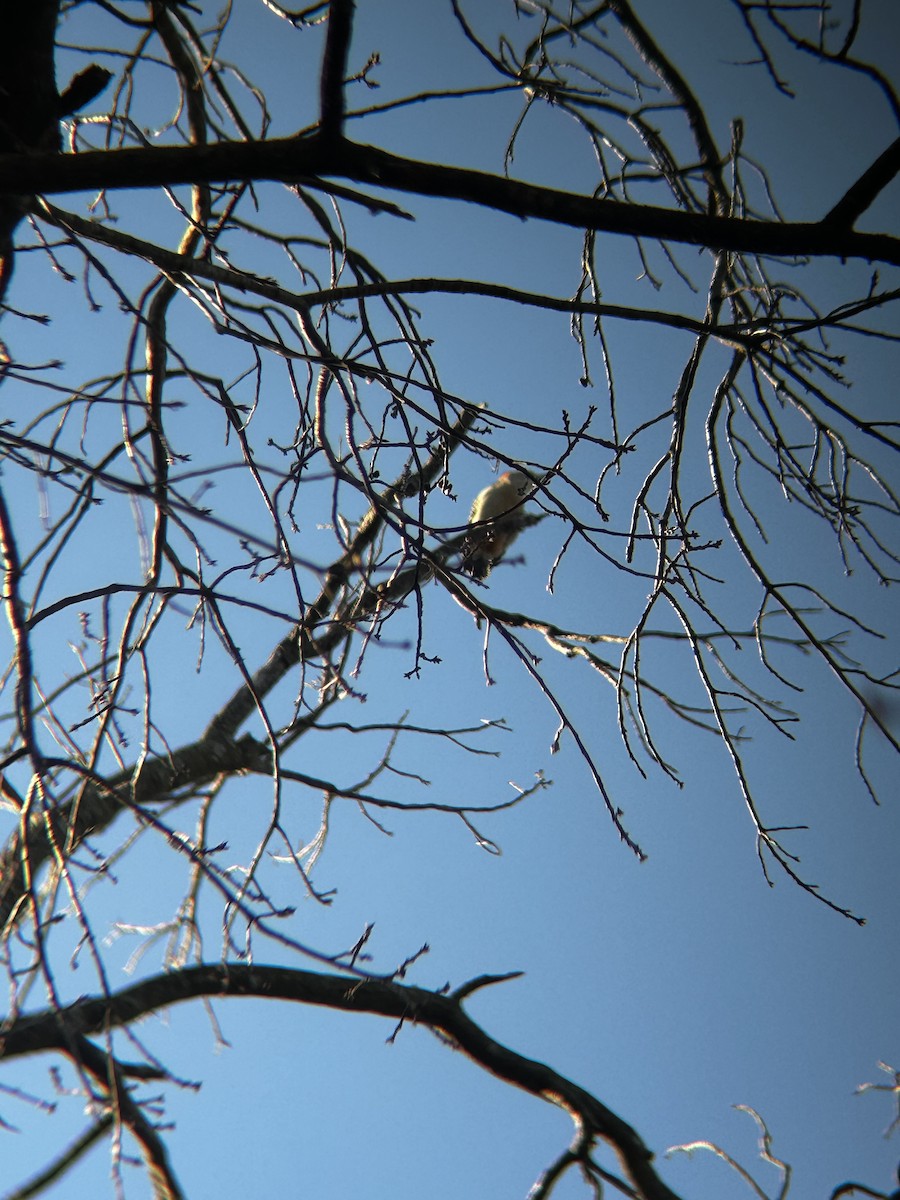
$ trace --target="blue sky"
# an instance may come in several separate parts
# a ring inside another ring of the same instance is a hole
[[[499,637],[490,639],[491,688],[482,673],[482,631],[434,585],[425,590],[425,651],[441,661],[410,680],[413,611],[387,626],[395,645],[370,648],[358,684],[367,701],[344,700],[331,718],[460,727],[503,718],[510,728],[469,739],[500,754],[477,759],[428,738],[401,736],[393,766],[431,779],[427,800],[497,804],[544,773],[553,784],[508,812],[477,821],[503,854],[488,854],[459,822],[434,814],[386,815],[387,837],[347,802],[332,806],[330,834],[313,879],[338,895],[327,910],[298,894],[297,876],[273,863],[267,875],[276,894],[298,907],[291,934],[325,951],[352,945],[371,922],[373,969],[386,972],[429,943],[409,981],[434,988],[489,972],[524,971],[523,977],[478,993],[467,1008],[497,1040],[570,1076],[630,1122],[654,1151],[702,1138],[720,1143],[775,1193],[774,1173],[756,1160],[756,1129],[738,1103],[762,1114],[803,1195],[825,1195],[848,1178],[888,1191],[900,1152],[883,1134],[893,1115],[887,1097],[853,1091],[879,1075],[878,1060],[899,1065],[896,851],[900,841],[895,764],[873,737],[870,766],[884,803],[873,806],[852,766],[855,713],[817,663],[790,664],[805,692],[784,697],[804,718],[792,743],[753,721],[747,759],[756,792],[772,824],[808,826],[787,839],[805,877],[868,921],[859,929],[774,872],[770,889],[756,859],[754,835],[725,752],[716,740],[656,712],[659,745],[685,782],[680,789],[647,764],[646,781],[631,766],[616,732],[613,689],[588,667],[531,642],[578,728],[585,732],[628,829],[649,855],[641,865],[620,842],[570,738],[551,754],[557,718]],[[200,1006],[149,1018],[136,1032],[170,1067],[203,1090],[167,1088],[165,1115],[174,1167],[190,1200],[211,1196],[521,1197],[572,1136],[566,1116],[491,1079],[423,1030],[407,1026],[391,1044],[386,1022],[260,1002],[217,1003],[224,1047]],[[724,4],[694,4],[691,23],[659,1],[640,10],[707,101],[715,136],[726,147],[730,119],[744,117],[747,154],[765,163],[786,216],[809,220],[824,212],[897,133],[875,91],[802,61],[789,63],[799,99],[778,98],[760,70],[726,65],[743,54],[733,10]],[[446,390],[530,421],[551,423],[597,404],[599,436],[608,399],[593,350],[594,387],[585,389],[566,318],[498,302],[415,297]],[[443,202],[399,199],[417,212],[414,224],[349,209],[350,238],[387,274],[465,276],[566,296],[578,284],[579,235]],[[566,558],[551,595],[545,581],[560,542],[560,523],[548,517],[490,577],[489,601],[573,628],[627,635],[640,613],[648,584],[579,549]],[[465,44],[443,4],[360,0],[350,69],[379,50],[378,91],[352,93],[359,107],[416,90],[483,83],[487,65]],[[351,135],[420,158],[496,170],[519,103],[511,98],[483,108],[474,99],[409,109],[350,128]],[[280,134],[312,120],[321,30],[292,34],[260,5],[240,9],[222,51],[266,85]],[[147,926],[170,917],[185,884],[158,842],[143,839],[88,897],[114,985],[124,985],[140,935],[115,933],[118,925]],[[179,616],[158,631],[153,712],[176,743],[194,737],[239,680],[212,639],[197,675],[198,634]],[[859,571],[847,580],[827,543],[766,494],[761,514],[774,536],[766,552],[779,573],[803,573],[834,588],[837,603],[891,629],[881,669],[897,663],[896,596]],[[625,428],[667,406],[690,344],[685,335],[624,323],[607,326]],[[23,359],[60,356],[81,379],[122,367],[118,337],[129,325],[106,292],[103,312],[62,318],[53,331],[12,323],[4,334]],[[213,466],[235,458],[222,444],[222,415],[200,406],[185,384],[186,408],[172,416],[173,438],[214,485],[206,499],[223,516],[266,534],[265,518],[252,491]],[[108,504],[102,534],[72,543],[43,599],[106,577],[139,578],[140,558],[130,506]],[[86,1124],[80,1099],[61,1095],[53,1117],[0,1095],[0,1115],[22,1132],[0,1132],[5,1178],[18,1182]],[[546,113],[525,128],[513,168],[527,180],[588,188],[591,162],[573,125]],[[669,276],[659,294],[644,280],[630,242],[602,240],[604,300],[702,313],[706,301]],[[266,780],[234,781],[215,807],[209,840],[226,839],[235,864],[252,854],[272,800]],[[296,769],[349,782],[363,780],[385,745],[383,735],[350,738],[337,730],[304,740]],[[882,344],[856,341],[848,372],[872,413],[896,411],[896,367]],[[712,1159],[677,1157],[660,1167],[668,1184],[685,1198],[727,1200],[744,1192],[739,1179]],[[183,301],[172,337],[226,377],[246,367],[246,352],[209,333],[202,316]],[[454,462],[455,503],[435,493],[427,505],[436,527],[464,524],[470,496],[492,479],[490,462],[471,455]],[[321,562],[333,547],[327,491],[310,487],[292,549]],[[35,256],[18,265],[13,305],[49,310],[67,293]],[[759,603],[727,545],[714,563],[727,583],[716,596],[731,620],[750,622]],[[810,290],[834,300],[865,290],[866,265],[831,262],[812,268]],[[99,1148],[49,1196],[111,1195],[108,1152]],[[64,675],[79,627],[72,610],[48,622],[40,667]],[[255,430],[259,445],[290,428],[289,407],[270,370]],[[663,643],[652,651],[661,682],[690,698],[699,695],[687,657]],[[233,624],[250,665],[260,662],[284,627],[236,613]],[[139,193],[112,197],[123,228],[149,236],[166,218]],[[292,830],[308,840],[319,825],[318,798],[298,791],[285,797]],[[46,1062],[14,1063],[3,1083],[51,1096]],[[627,464],[608,492],[615,523],[625,520],[641,466]],[[553,457],[540,438],[506,430],[497,447],[512,458]],[[88,963],[69,969],[61,935],[59,975],[70,998],[97,987]],[[299,225],[296,204],[280,187],[261,186],[262,212]],[[896,51],[896,17],[881,3],[872,53]],[[372,789],[414,803],[423,790],[402,775],[381,777]],[[41,500],[30,484],[20,492],[20,527],[33,537]],[[220,917],[211,901],[203,911],[210,958],[217,958]],[[253,592],[275,606],[290,602],[283,576]],[[896,188],[866,219],[885,225],[896,209]],[[140,1171],[126,1171],[127,1196],[150,1195]],[[151,944],[133,969],[158,970],[161,948]],[[478,15],[483,24],[513,21],[499,2]],[[597,462],[583,450],[573,466],[589,482]],[[564,1200],[586,1193],[574,1177],[554,1193]],[[260,942],[259,960],[297,962]],[[697,390],[716,386],[715,355]],[[174,813],[173,824],[190,831],[194,813]],[[225,553],[228,540],[210,531],[209,545]],[[706,469],[701,447],[690,469]]]

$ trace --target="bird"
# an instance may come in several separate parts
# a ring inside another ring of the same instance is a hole
[[[466,570],[476,579],[483,580],[488,576],[492,568],[503,556],[523,527],[521,514],[517,511],[534,492],[534,483],[523,471],[505,471],[496,481],[478,493],[473,503],[469,518],[470,535],[464,553]],[[512,514],[505,520],[498,520],[508,514]]]

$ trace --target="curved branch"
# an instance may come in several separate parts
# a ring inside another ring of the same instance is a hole
[[[492,1039],[463,1009],[458,997],[384,979],[360,978],[277,967],[228,963],[195,966],[151,977],[111,995],[84,998],[58,1011],[48,1010],[12,1021],[3,1035],[3,1056],[8,1059],[49,1051],[70,1052],[71,1043],[134,1022],[150,1012],[199,997],[254,996],[411,1021],[437,1032],[484,1070],[548,1102],[563,1108],[590,1139],[602,1139],[613,1149],[638,1196],[651,1200],[679,1200],[652,1167],[653,1156],[633,1128],[590,1093],[544,1064],[525,1057]]]

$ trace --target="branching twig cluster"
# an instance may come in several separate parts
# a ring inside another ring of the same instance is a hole
[[[489,852],[488,818],[544,789],[544,776],[504,797],[416,799],[430,779],[404,764],[403,746],[423,738],[467,756],[496,755],[503,722],[440,727],[401,717],[366,722],[352,715],[391,646],[402,649],[407,677],[429,670],[429,612],[449,598],[483,626],[486,682],[497,645],[509,649],[558,726],[551,747],[575,746],[620,838],[640,856],[600,752],[609,739],[573,705],[583,671],[612,688],[623,752],[639,772],[679,780],[666,720],[711,737],[730,758],[761,858],[845,917],[859,918],[808,880],[780,814],[755,783],[747,725],[792,737],[798,661],[816,660],[859,709],[858,770],[874,796],[863,734],[900,748],[890,709],[900,681],[879,651],[884,634],[849,612],[813,571],[786,571],[771,506],[830,538],[842,569],[886,586],[898,583],[897,420],[845,387],[845,355],[872,340],[895,352],[888,315],[900,291],[857,272],[843,298],[818,301],[817,257],[900,263],[897,234],[856,228],[900,168],[896,141],[812,223],[783,220],[739,120],[723,147],[698,95],[628,0],[573,5],[531,0],[500,40],[480,34],[481,13],[450,0],[459,29],[485,74],[476,86],[370,103],[379,58],[356,70],[351,0],[291,11],[265,0],[290,33],[325,23],[308,127],[273,137],[273,99],[224,56],[235,6],[201,26],[194,4],[62,6],[42,0],[10,20],[0,55],[0,299],[3,303],[0,540],[11,651],[5,667],[0,792],[8,816],[0,865],[0,910],[11,999],[5,1054],[57,1051],[77,1065],[93,1124],[45,1173],[44,1186],[111,1130],[118,1172],[123,1128],[135,1139],[159,1197],[181,1194],[162,1139],[134,1081],[174,1079],[137,1041],[140,1063],[124,1063],[111,1031],[185,998],[261,994],[425,1023],[495,1074],[569,1110],[577,1134],[533,1192],[544,1197],[575,1167],[596,1196],[606,1184],[629,1196],[670,1197],[633,1130],[576,1085],[492,1042],[462,1011],[463,990],[446,997],[399,983],[421,952],[392,974],[371,969],[368,928],[355,945],[325,952],[297,935],[277,868],[291,867],[304,895],[328,905],[334,896],[315,879],[336,804],[352,804],[385,833],[385,815],[428,811],[455,818]],[[418,197],[437,197],[582,231],[569,295],[438,273],[395,278],[358,247],[357,213],[405,223]],[[621,583],[631,605],[613,628],[569,628],[521,605],[511,612],[465,575],[466,515],[441,523],[472,467],[524,469],[538,484],[522,526],[553,540],[550,591],[586,561]],[[607,404],[541,414],[458,394],[443,381],[428,304],[443,295],[568,321],[585,387],[602,378]],[[110,985],[88,893],[151,842],[184,871],[175,909],[161,923],[118,926],[144,938],[132,966],[163,941],[168,972],[121,990]],[[497,173],[404,157],[350,135],[398,108],[434,111],[463,99],[517,109]],[[784,48],[866,77],[900,120],[895,83],[853,55],[860,20],[810,33],[807,20],[834,7],[736,3],[760,67],[785,91]],[[513,177],[537,120],[575,127],[595,166],[590,194]],[[620,369],[622,331],[682,338],[669,396],[634,402]],[[265,779],[269,804],[240,851],[220,836],[219,814],[237,778]],[[628,238],[644,285],[686,298],[682,309],[645,304],[616,279],[605,247]],[[365,767],[311,767],[297,749],[340,737],[381,740]],[[185,724],[170,716],[186,677],[181,629],[188,625],[208,707]],[[58,966],[62,954],[91,960],[97,997],[73,1002]],[[262,945],[329,967],[330,975],[254,966]],[[53,53],[64,46],[88,62],[60,97],[52,83]],[[321,815],[312,833],[287,800],[312,794]],[[593,1157],[598,1139],[612,1145],[626,1179],[611,1174]],[[572,692],[540,656],[548,647],[566,659]],[[92,188],[87,214],[60,198]],[[32,310],[39,287],[53,316]],[[201,916],[214,898],[219,928]],[[33,1012],[37,985],[50,1009]]]

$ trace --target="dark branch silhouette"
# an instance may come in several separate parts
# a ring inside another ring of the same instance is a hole
[[[833,915],[864,922],[834,878],[820,888],[789,793],[806,777],[800,748],[782,796],[759,781],[769,747],[801,744],[809,687],[852,707],[858,726],[851,753],[861,795],[878,800],[885,756],[900,751],[892,633],[871,596],[900,582],[899,424],[887,394],[861,387],[873,348],[886,379],[896,364],[899,228],[870,229],[897,182],[900,139],[851,182],[838,153],[814,220],[789,220],[801,181],[780,196],[765,170],[752,106],[719,144],[720,122],[637,5],[521,3],[487,36],[485,10],[450,0],[461,77],[404,92],[400,67],[354,37],[354,2],[224,7],[164,0],[88,5],[39,0],[9,8],[0,31],[0,551],[9,652],[0,677],[0,955],[9,985],[0,1056],[64,1063],[91,1119],[9,1198],[46,1191],[104,1139],[119,1193],[126,1133],[158,1198],[183,1196],[162,1113],[165,1089],[185,1082],[140,1039],[140,1019],[186,1001],[270,1000],[388,1017],[399,1037],[422,1025],[488,1073],[568,1112],[575,1132],[532,1187],[536,1200],[579,1171],[589,1193],[676,1200],[637,1131],[581,1085],[491,1037],[463,1005],[519,972],[487,973],[437,992],[410,983],[427,945],[385,971],[371,923],[348,950],[321,932],[339,897],[321,878],[321,855],[341,852],[339,811],[388,836],[390,821],[442,821],[497,856],[497,822],[536,803],[550,783],[541,769],[497,795],[483,766],[501,757],[511,730],[503,718],[425,719],[417,704],[455,696],[470,655],[488,688],[511,663],[518,688],[596,802],[615,840],[643,859],[654,830],[632,830],[618,767],[652,786],[682,785],[681,765],[699,753],[720,754],[734,774],[722,808],[745,824],[767,883],[780,879]],[[810,6],[736,2],[738,35],[728,57],[767,93],[791,95],[795,60],[813,57],[830,87],[851,74],[900,125],[896,80],[861,57],[868,7],[818,7],[819,41],[809,37]],[[103,896],[139,862],[158,885],[113,927],[136,941],[133,984],[118,987]],[[252,79],[239,22],[280,20],[271,78]],[[546,395],[524,375],[535,351],[560,369]],[[761,1116],[755,1120],[763,1160],[789,1178]],[[572,256],[544,274],[542,239],[553,236]],[[427,132],[427,155],[408,153],[400,128]],[[752,1187],[752,1174],[713,1142],[693,1143],[724,1159]],[[486,165],[479,125],[506,141]],[[614,1152],[620,1175],[601,1165],[596,1152]],[[478,518],[474,495],[498,500]],[[446,626],[454,654],[434,650]]]

